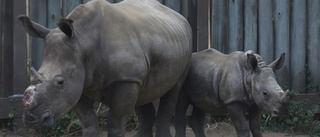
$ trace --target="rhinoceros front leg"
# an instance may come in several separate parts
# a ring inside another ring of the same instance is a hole
[[[237,134],[238,137],[250,137],[250,132],[249,123],[247,119],[246,118],[246,108],[241,103],[237,102],[230,104],[227,105],[227,109],[230,115],[232,121],[236,130]]]
[[[73,108],[81,124],[82,130],[82,136],[85,137],[97,137],[98,135],[99,126],[98,125],[98,119],[93,109],[93,101],[84,96],[82,96],[78,102]]]
[[[134,110],[135,105],[137,100],[138,93],[140,88],[138,84],[133,82],[118,82],[113,84],[112,88],[108,91],[110,96],[105,99],[107,101],[110,108],[108,116],[108,137],[124,137],[125,135],[125,130],[126,124],[130,115]]]
[[[153,137],[153,126],[155,119],[155,111],[154,107],[152,103],[150,103],[145,105],[137,107],[136,107],[135,111],[139,119],[139,128],[138,133],[133,137]]]
[[[262,137],[261,128],[261,110],[256,106],[252,107],[249,111],[249,119],[250,129],[252,133],[253,137]]]

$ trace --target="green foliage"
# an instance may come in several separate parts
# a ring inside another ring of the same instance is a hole
[[[73,111],[69,111],[69,112],[65,114],[62,118],[60,118],[57,122],[52,128],[48,130],[44,130],[43,132],[44,136],[48,137],[65,136],[70,136],[79,135],[81,134],[81,130],[80,123],[76,115]]]
[[[77,136],[81,135],[82,131],[80,126],[80,122],[75,113],[76,112],[70,111],[69,112],[65,114],[62,118],[60,118],[57,122],[51,129],[42,131],[43,136],[47,137],[51,137],[70,136]],[[134,112],[130,117],[127,123],[126,129],[128,130],[126,131],[132,131],[137,129],[138,125],[138,118]],[[96,112],[97,115],[99,116],[104,115],[102,114],[106,112],[110,109],[107,106],[100,103],[101,104],[95,104]],[[107,124],[107,118],[105,117],[99,117],[99,120],[98,118],[99,125],[102,130],[106,130]]]
[[[16,112],[16,108],[11,107],[9,112],[8,117],[9,118],[7,124],[7,129],[12,130],[14,130],[14,125],[15,127],[14,120],[14,116]]]
[[[308,65],[309,64],[305,64],[306,81],[306,86],[304,91],[307,92],[305,91],[312,90],[316,92],[316,93],[320,94],[320,84],[316,85],[312,84],[313,82],[312,83],[312,78],[313,74],[312,76],[311,71]]]
[[[303,108],[306,103],[306,101],[297,102],[293,100],[290,100],[290,116],[286,118],[273,118],[269,116],[265,115],[262,116],[262,130],[269,130],[277,132],[284,132],[282,131],[298,134],[307,134],[311,136],[319,136],[320,134],[320,121],[314,119],[315,114],[316,110],[310,110],[306,112]]]

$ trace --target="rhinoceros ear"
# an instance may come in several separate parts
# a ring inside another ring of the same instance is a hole
[[[254,70],[253,71],[257,70],[258,66],[258,62],[256,58],[253,54],[247,54],[247,64],[249,65],[250,69]]]
[[[277,70],[281,68],[282,68],[283,65],[285,60],[285,53],[282,53],[280,57],[276,60],[272,62],[269,66],[270,67],[274,70],[273,71]]]
[[[69,19],[61,19],[59,23],[58,22],[59,29],[63,32],[70,38],[73,36],[73,27],[72,25],[73,21]]]
[[[42,38],[44,39],[50,31],[49,29],[45,27],[30,20],[29,17],[28,17],[24,15],[20,15],[19,17],[18,15],[18,19],[22,22],[23,26],[28,34],[33,37]]]

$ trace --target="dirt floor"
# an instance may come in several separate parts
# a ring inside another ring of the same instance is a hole
[[[236,133],[234,128],[232,125],[225,123],[217,123],[219,124],[207,125],[205,128],[206,136],[209,137],[236,137]],[[14,133],[3,130],[1,131],[0,132],[0,137],[41,137],[38,135],[36,135],[27,131],[21,131],[16,134]],[[296,135],[285,133],[284,133],[264,132],[263,135],[265,137],[309,137],[306,135]],[[191,128],[187,128],[187,137],[195,137]],[[133,137],[133,136],[135,133],[135,131],[131,131],[133,132],[128,132],[126,135],[126,137]],[[106,137],[107,136],[107,132],[103,132],[98,136],[102,137]],[[172,134],[173,136],[175,132],[173,127],[171,127]]]

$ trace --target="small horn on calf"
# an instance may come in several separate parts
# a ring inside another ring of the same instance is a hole
[[[42,77],[32,66],[31,68],[30,71],[31,69],[31,74],[36,76],[37,79],[41,81],[43,81]]]
[[[287,91],[283,92],[282,97],[284,98],[288,98],[289,90],[285,90]]]

